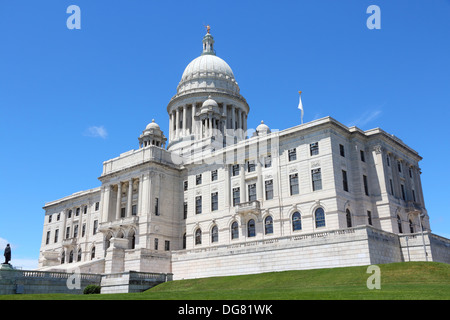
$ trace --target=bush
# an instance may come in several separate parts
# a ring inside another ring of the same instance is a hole
[[[86,286],[83,292],[83,294],[100,294],[101,288],[100,286],[96,285],[90,285]]]

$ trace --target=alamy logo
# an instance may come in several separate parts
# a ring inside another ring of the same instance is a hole
[[[372,275],[368,277],[366,284],[368,289],[372,290],[375,289],[381,289],[381,272],[379,267],[375,265],[370,265],[367,269],[366,273],[371,274],[373,274]]]
[[[366,13],[371,14],[368,18],[366,22],[367,28],[371,30],[374,29],[381,29],[381,11],[379,6],[375,5],[371,5],[367,8]]]
[[[67,18],[66,24],[67,28],[71,30],[72,29],[81,29],[81,11],[79,6],[75,5],[71,5],[67,8],[66,13],[72,14]]]
[[[69,276],[66,282],[66,284],[67,288],[71,290],[76,289],[81,289],[81,272],[79,268],[77,268],[73,270],[73,274]]]

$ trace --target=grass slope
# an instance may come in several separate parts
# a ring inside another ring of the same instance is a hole
[[[366,283],[371,274],[366,273],[368,266],[276,272],[261,274],[173,281],[159,285],[142,293],[129,294],[83,295],[50,294],[42,295],[20,295],[0,296],[0,299],[40,299],[63,300],[69,299],[106,300],[116,299],[127,300],[280,300],[306,299],[311,300],[328,299],[363,300],[367,299],[390,300],[428,299],[439,300],[450,300],[450,264],[430,262],[409,262],[379,265],[381,273],[381,290],[368,290]]]

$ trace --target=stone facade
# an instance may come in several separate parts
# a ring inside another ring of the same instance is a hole
[[[168,104],[170,128],[167,150],[165,135],[153,120],[139,137],[139,149],[126,152],[103,163],[100,187],[75,194],[46,204],[40,263],[40,270],[81,268],[85,272],[113,274],[130,271],[166,273],[173,273],[175,279],[208,276],[405,261],[405,248],[414,242],[415,249],[409,246],[409,260],[424,260],[417,243],[418,236],[424,229],[430,259],[448,262],[448,241],[431,235],[420,179],[419,154],[396,137],[378,128],[366,131],[343,125],[330,116],[283,130],[272,130],[263,122],[253,130],[247,130],[248,104],[242,96],[230,67],[214,54],[212,38],[208,32],[203,41],[204,53],[186,68],[175,95]],[[405,234],[410,234],[409,244],[405,244]]]

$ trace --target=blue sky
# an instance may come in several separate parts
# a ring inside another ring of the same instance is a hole
[[[423,190],[433,232],[450,238],[450,215],[446,200],[450,193],[450,171],[445,161],[450,157],[448,121],[450,112],[450,1],[355,0],[275,1],[231,0],[227,1],[71,0],[16,1],[0,1],[0,139],[1,144],[0,171],[1,184],[0,249],[2,253],[6,241],[13,246],[13,264],[25,268],[36,266],[41,242],[45,203],[84,190],[99,186],[103,162],[129,150],[138,148],[138,136],[153,118],[168,133],[167,103],[175,93],[184,68],[201,53],[201,41],[205,31],[204,25],[211,24],[217,54],[229,64],[250,107],[248,127],[254,129],[263,119],[271,128],[280,130],[300,124],[297,90],[301,90],[306,122],[329,115],[346,125],[355,125],[364,130],[378,127],[400,138],[424,158],[421,164]],[[68,5],[77,4],[81,10],[81,30],[69,30],[66,25]],[[381,30],[367,29],[367,7],[374,4],[381,8]]]

